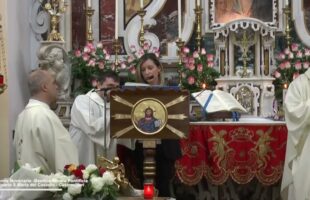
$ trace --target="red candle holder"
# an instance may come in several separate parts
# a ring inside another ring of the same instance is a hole
[[[145,183],[144,186],[144,199],[153,199],[154,195],[154,187],[153,183]]]
[[[0,74],[0,85],[3,85],[4,83],[4,76]]]

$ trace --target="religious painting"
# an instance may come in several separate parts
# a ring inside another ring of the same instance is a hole
[[[111,137],[115,138],[156,139],[174,139],[185,138],[189,131],[189,92],[186,90],[180,90],[179,88],[171,87],[138,87],[128,87],[124,89],[114,90],[110,93],[111,97],[110,101],[111,111]]]
[[[294,0],[293,2],[292,0],[293,15],[294,16],[292,16],[294,20],[295,30],[298,36],[298,37],[302,42],[304,44],[309,47],[310,47],[310,1],[308,0]]]
[[[175,63],[171,64],[165,63],[163,64],[164,72],[164,84],[168,86],[178,86],[179,84],[179,75],[177,67]]]
[[[154,17],[156,21],[156,25],[151,27],[148,32],[154,33],[158,38],[160,42],[160,51],[162,55],[167,55],[168,51],[168,43],[171,43],[176,41],[178,37],[178,5],[176,1],[166,1],[162,8],[161,8],[159,12],[154,13],[155,15]],[[185,0],[181,0],[182,8],[182,13],[184,13],[185,4]]]
[[[136,15],[138,10],[140,10],[140,1],[136,0],[124,0],[125,4],[124,3],[125,11],[125,24],[126,24]],[[143,5],[148,5],[151,1],[152,0],[143,0]]]
[[[307,31],[310,35],[310,1],[308,0],[304,0],[303,4],[304,6],[305,23],[307,30]]]
[[[236,20],[240,19],[255,18],[260,20],[264,22],[272,22],[273,20],[273,1],[271,0],[214,0],[215,2],[215,23],[227,23]]]
[[[134,125],[137,130],[143,134],[149,135],[151,134],[155,134],[161,131],[167,122],[167,110],[163,104],[159,101],[155,99],[150,99],[146,98],[141,100],[136,103],[133,109],[132,114],[132,120]]]

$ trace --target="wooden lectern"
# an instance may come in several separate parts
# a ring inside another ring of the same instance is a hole
[[[128,87],[128,88],[112,91],[111,92],[111,137],[116,138],[128,138],[142,140],[144,151],[144,161],[143,172],[145,181],[149,181],[154,182],[155,172],[155,153],[156,143],[162,139],[175,139],[186,138],[189,131],[189,93],[190,92],[168,87]]]

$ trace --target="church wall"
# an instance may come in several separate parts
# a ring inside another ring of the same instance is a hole
[[[9,168],[11,170],[15,161],[15,152],[13,151],[12,140],[12,135],[15,125],[18,114],[22,111],[28,100],[29,96],[26,79],[29,72],[33,67],[31,61],[33,56],[31,52],[36,52],[36,49],[31,49],[31,31],[29,23],[29,19],[30,17],[29,13],[32,0],[5,0],[6,4],[6,13],[7,35],[6,35],[8,47],[7,49],[8,83],[8,90],[7,88],[8,96],[8,114],[7,116],[9,120],[7,134],[6,138],[8,138],[10,142],[8,145],[10,146],[10,160],[2,160],[1,156],[1,164],[3,161],[11,166]],[[3,142],[1,137],[1,142]]]
[[[0,160],[1,158],[0,167],[0,179],[6,177],[9,173],[9,157],[10,159],[9,152],[10,152],[9,139],[8,132],[9,128],[8,123],[9,125],[8,112],[8,91],[6,90],[5,92],[0,95],[0,148],[1,146],[0,153]],[[6,2],[4,1],[0,1],[0,14],[2,18],[1,21],[0,20],[4,33],[6,29],[5,17],[6,13]]]

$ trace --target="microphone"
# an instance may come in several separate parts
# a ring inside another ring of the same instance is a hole
[[[106,92],[112,89],[110,88],[102,88],[100,89],[95,89],[94,92],[97,92],[102,91]]]

